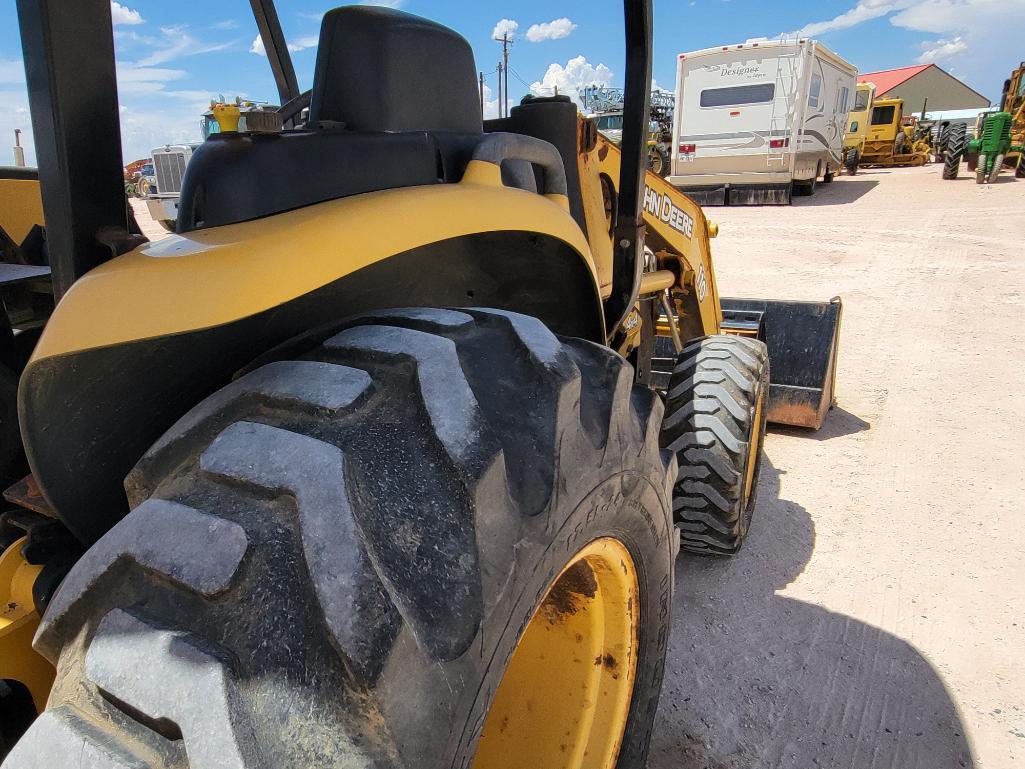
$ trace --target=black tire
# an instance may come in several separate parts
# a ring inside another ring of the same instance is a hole
[[[618,766],[643,767],[659,692],[668,633],[675,541],[670,503],[676,460],[657,445],[663,407],[654,392],[633,386],[633,371],[619,356],[593,343],[557,338],[535,318],[496,311],[388,310],[348,321],[313,339],[301,359],[271,362],[239,378],[189,412],[153,446],[125,481],[133,510],[83,557],[65,580],[42,621],[36,646],[58,665],[58,680],[46,710],[12,752],[4,769],[49,766],[110,766],[271,766],[282,769],[331,766],[468,767],[491,700],[520,633],[574,551],[600,537],[621,541],[637,565],[639,629],[636,676]],[[595,591],[583,582],[559,597],[573,609]]]
[[[822,178],[822,182],[825,184],[832,183],[834,179],[835,173],[829,170],[827,165],[827,169]]]
[[[1019,154],[1017,163],[1015,169],[1015,178],[1025,178],[1025,152],[1020,152]]]
[[[950,126],[946,136],[946,148],[944,158],[944,167],[942,171],[942,178],[946,180],[952,180],[957,178],[962,158],[965,153],[966,143],[966,127],[963,123]]]
[[[860,160],[860,156],[857,148],[853,147],[848,150],[845,159],[845,165],[848,175],[853,176],[857,174]]]
[[[987,167],[987,155],[983,153],[979,153],[977,162],[975,180],[977,185],[981,185],[986,183],[988,176],[986,169]]]
[[[17,407],[18,376],[6,366],[0,364],[0,482],[6,486],[18,479],[15,477],[23,467],[24,459]]]
[[[649,170],[664,179],[669,173],[670,156],[666,147],[660,144],[655,147],[648,153]]]
[[[817,178],[813,177],[809,180],[795,180],[792,185],[792,196],[808,197],[814,194],[816,188]]]
[[[997,182],[999,175],[1004,163],[1004,154],[999,152],[994,159],[993,165],[988,177],[988,183],[993,184]]]
[[[0,680],[0,762],[4,758],[30,726],[36,715],[35,705],[28,689],[23,685],[15,681]]]
[[[759,341],[735,336],[715,335],[694,340],[684,347],[671,374],[661,438],[662,446],[676,454],[679,467],[673,502],[675,519],[681,530],[681,548],[692,552],[711,555],[729,555],[738,552],[748,531],[754,507],[765,432],[766,407],[769,383],[769,360],[765,345]],[[753,454],[749,451],[753,434],[757,444]]]

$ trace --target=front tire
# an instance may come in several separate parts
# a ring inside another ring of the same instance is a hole
[[[994,160],[993,165],[988,177],[988,183],[992,184],[996,183],[999,175],[1004,163],[1004,154],[1001,153],[996,155]]]
[[[388,310],[348,321],[310,341],[307,353],[255,368],[193,409],[154,445],[125,482],[134,509],[83,557],[65,580],[43,620],[36,644],[60,670],[48,707],[13,751],[4,769],[50,766],[312,767],[484,767],[496,750],[557,769],[587,751],[622,767],[643,767],[664,666],[675,553],[670,497],[676,461],[657,445],[663,407],[653,392],[633,386],[633,371],[619,356],[593,343],[557,338],[536,319],[499,311]],[[515,695],[539,691],[554,706],[532,709]]]
[[[845,160],[845,165],[848,175],[853,176],[857,174],[860,160],[860,156],[857,148],[853,147],[848,150]]]
[[[985,184],[988,178],[987,167],[988,160],[986,154],[980,153],[978,156],[978,164],[976,168],[976,175],[975,180],[977,185]]]
[[[674,489],[674,515],[681,532],[681,548],[692,552],[710,555],[730,555],[740,550],[749,528],[755,502],[765,431],[769,377],[769,361],[766,346],[758,340],[726,335],[714,335],[692,341],[680,352],[670,380],[661,439],[663,447],[676,454],[680,471]]]

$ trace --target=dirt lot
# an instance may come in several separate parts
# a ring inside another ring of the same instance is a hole
[[[1025,566],[1023,550],[1025,458],[1020,439],[1025,413],[1021,354],[1025,346],[1025,183],[1005,174],[993,187],[977,187],[971,179],[943,183],[936,166],[843,176],[790,208],[708,209],[723,230],[713,247],[722,295],[824,300],[838,293],[845,302],[836,408],[819,434],[777,429],[769,435],[755,518],[745,552],[728,563],[682,558],[678,564],[675,625],[650,765],[652,769],[758,768],[931,769],[962,767],[997,769],[1025,766]]]
[[[755,520],[745,552],[728,562],[680,558],[677,577],[676,614],[662,703],[654,737],[650,769],[761,769],[765,767],[872,769],[1008,768],[1025,765],[1025,563],[1023,553],[1025,458],[1019,437],[1025,417],[1021,355],[1025,347],[1025,184],[1006,175],[993,187],[978,187],[969,179],[943,183],[936,166],[844,176],[791,208],[709,209],[723,229],[713,248],[723,295],[823,300],[839,293],[845,300],[837,407],[819,434],[777,429],[768,436]],[[143,209],[136,207],[149,234],[159,236]]]

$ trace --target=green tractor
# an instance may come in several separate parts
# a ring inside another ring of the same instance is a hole
[[[1004,162],[1005,156],[1012,151],[1020,152],[1022,148],[1012,146],[1011,136],[1012,116],[1009,112],[999,111],[980,115],[981,123],[974,139],[964,142],[964,128],[960,130],[956,138],[952,131],[948,144],[943,175],[946,179],[956,178],[962,153],[967,161],[969,170],[975,170],[977,184],[994,183]]]

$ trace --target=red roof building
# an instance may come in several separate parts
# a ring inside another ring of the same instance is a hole
[[[857,82],[870,82],[876,85],[876,98],[902,98],[905,102],[905,112],[920,112],[927,107],[929,111],[939,111],[977,108],[981,110],[990,106],[989,100],[935,64],[927,64],[860,74]]]

